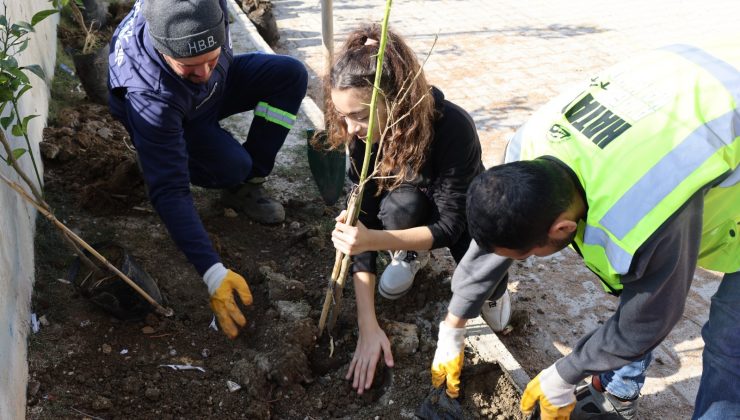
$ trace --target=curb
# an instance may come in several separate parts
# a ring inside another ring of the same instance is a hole
[[[517,391],[521,395],[524,389],[531,379],[523,369],[519,363],[509,351],[496,334],[492,332],[490,328],[480,316],[476,318],[469,320],[466,326],[466,343],[475,350],[482,359],[487,362],[496,362],[501,367],[503,371]]]
[[[230,14],[235,18],[231,25],[235,25],[244,31],[252,44],[256,47],[259,52],[270,54],[275,54],[274,50],[269,46],[259,34],[256,28],[245,13],[235,2],[235,0],[228,0],[226,1]],[[323,113],[312,98],[306,96],[303,101],[300,108],[307,117],[311,124],[316,129],[324,129],[324,122]]]

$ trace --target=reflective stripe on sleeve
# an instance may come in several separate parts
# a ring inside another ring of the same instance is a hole
[[[265,102],[259,102],[254,111],[254,115],[260,117],[289,129],[295,124],[296,116],[280,109],[271,106]]]

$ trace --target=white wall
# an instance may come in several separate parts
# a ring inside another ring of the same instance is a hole
[[[30,300],[34,276],[33,239],[36,213],[12,191],[4,183],[0,183],[0,419],[25,419],[25,398],[27,379],[27,336],[29,332]],[[56,51],[56,16],[47,19],[36,27],[36,33],[31,34],[29,46],[19,57],[19,64],[40,64],[49,78],[53,74]],[[25,94],[20,105],[20,115],[36,114],[41,116],[32,120],[29,125],[30,137],[34,145],[34,152],[38,158],[38,146],[48,114],[49,92],[48,81],[43,81],[34,75],[29,75],[33,89]],[[7,8],[7,16],[11,22],[29,21],[34,13],[52,6],[47,0],[0,0]],[[34,180],[33,168],[27,155],[19,159],[28,175]],[[0,171],[11,179],[19,180],[11,168],[0,161]],[[26,147],[23,138],[15,138],[5,132],[13,147]]]

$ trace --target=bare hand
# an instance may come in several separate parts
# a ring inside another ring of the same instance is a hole
[[[369,230],[359,221],[357,221],[357,226],[352,226],[345,223],[346,219],[346,211],[343,211],[335,220],[337,221],[335,228],[332,232],[332,241],[336,249],[347,255],[355,255],[370,250]]]
[[[369,331],[364,331],[360,328],[360,333],[355,352],[347,373],[345,379],[349,380],[354,377],[352,385],[359,395],[372,386],[376,368],[382,350],[387,367],[393,367],[393,360],[390,343],[384,331],[377,325]]]

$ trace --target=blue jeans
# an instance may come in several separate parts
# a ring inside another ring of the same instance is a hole
[[[643,358],[626,365],[619,369],[613,371],[600,374],[599,378],[604,389],[611,394],[621,399],[630,400],[636,399],[639,395],[641,389],[644,384],[646,376],[646,371],[652,359],[652,352],[646,354]]]
[[[726,274],[721,282],[717,291],[711,300],[709,319],[702,329],[702,334],[705,344],[703,355],[703,371],[695,405],[693,419],[711,420],[718,419],[740,419],[740,271],[732,274]]]
[[[740,272],[725,275],[711,302],[709,319],[702,329],[702,334],[705,344],[703,355],[703,370],[692,419],[709,420],[740,419]],[[600,379],[603,386],[609,393],[623,399],[632,399],[637,398],[645,380],[645,372],[652,358],[650,353],[642,359],[631,363],[615,371],[601,374]]]

